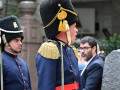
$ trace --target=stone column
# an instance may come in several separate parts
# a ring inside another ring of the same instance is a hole
[[[109,54],[108,54],[105,60],[104,68],[103,73],[102,83],[102,87],[101,90],[120,90],[120,49],[116,50],[114,50]]]
[[[35,13],[36,7],[35,3],[32,1],[23,1],[19,4],[18,8],[19,6],[19,11],[20,11],[22,15],[19,19],[23,30],[24,32],[23,48],[21,54],[19,56],[27,63],[29,68],[31,81],[32,89],[33,90],[37,90],[38,88],[38,81],[36,67],[35,60],[37,52],[42,42],[42,34],[40,28],[41,30],[40,22],[32,15]]]

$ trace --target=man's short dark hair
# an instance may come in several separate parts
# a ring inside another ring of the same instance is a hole
[[[96,53],[97,51],[97,41],[94,37],[90,36],[86,36],[82,38],[80,42],[80,44],[84,44],[87,43],[93,48],[95,45],[96,47]]]

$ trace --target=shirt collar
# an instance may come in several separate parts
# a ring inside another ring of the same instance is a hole
[[[10,56],[14,58],[18,56],[17,55],[13,55],[15,54],[9,52],[9,51],[4,50],[5,53]]]
[[[62,42],[62,46],[68,46],[68,44],[61,40],[57,38],[56,37],[56,41],[61,42]]]

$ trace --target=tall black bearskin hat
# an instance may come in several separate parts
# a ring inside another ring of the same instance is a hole
[[[12,15],[13,16],[8,16],[4,18],[0,19],[0,24],[1,38],[1,43],[2,51],[4,51],[4,49],[5,41],[7,43],[13,39],[19,37],[21,37],[23,41],[24,36],[23,35],[23,30],[21,28],[19,21],[17,17]],[[3,40],[4,38],[4,42]]]
[[[78,20],[77,14],[74,12],[74,8],[70,0],[43,0],[40,6],[40,13],[42,20],[46,35],[48,39],[56,38],[55,37],[56,35],[60,33],[60,31],[58,30],[60,22],[60,21],[64,20],[64,19],[68,21],[69,26],[77,22]],[[58,19],[58,14],[60,14],[60,12],[62,16],[63,14],[63,18],[65,15],[65,18],[60,19],[62,20]],[[65,13],[63,12],[61,11],[65,11]]]

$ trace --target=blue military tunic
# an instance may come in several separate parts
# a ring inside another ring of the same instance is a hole
[[[55,87],[60,86],[61,86],[61,57],[58,57],[60,58],[54,60],[49,58],[47,58],[43,56],[39,53],[38,53],[36,57],[36,63],[38,78],[38,90],[55,90]],[[73,48],[67,45],[66,46],[63,42],[63,54],[64,70],[64,83],[65,85],[68,84],[74,83],[75,81],[79,83],[80,78],[79,75],[78,65],[78,61],[75,55]],[[59,42],[56,44],[59,51],[61,54],[60,44]]]
[[[3,76],[4,90],[31,90],[31,86],[29,72],[27,65],[24,61],[16,56],[13,56],[15,55],[9,53],[5,51],[3,52],[2,53],[3,69]]]

